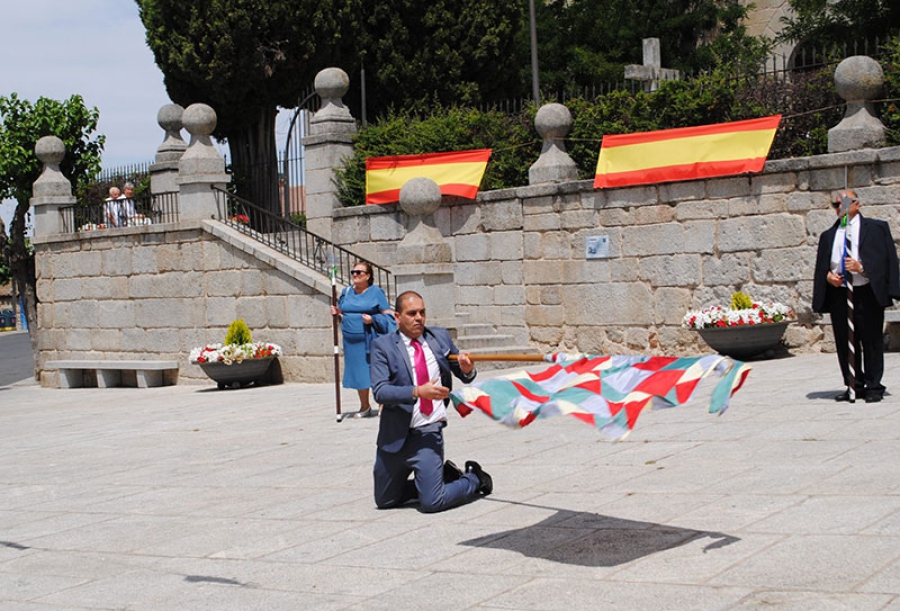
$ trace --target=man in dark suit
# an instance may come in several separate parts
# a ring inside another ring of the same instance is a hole
[[[832,205],[840,218],[820,237],[814,277],[813,311],[830,313],[839,362],[847,390],[835,397],[837,401],[851,401],[848,336],[847,281],[853,283],[853,302],[855,369],[855,395],[863,397],[869,403],[881,401],[886,388],[881,383],[884,367],[884,352],[883,337],[884,309],[892,305],[894,299],[900,298],[900,270],[896,248],[888,224],[884,221],[864,218],[860,213],[861,202],[853,190],[845,190],[838,193]],[[849,220],[846,229],[840,223],[846,209]],[[849,245],[845,239],[849,232]]]
[[[431,513],[448,509],[492,492],[492,480],[475,461],[467,461],[465,473],[450,461],[444,462],[443,429],[446,425],[446,409],[452,384],[451,373],[467,384],[475,378],[475,366],[467,353],[460,354],[446,329],[425,327],[425,304],[421,296],[409,290],[398,296],[394,309],[399,330],[373,340],[370,351],[370,370],[373,394],[376,402],[382,405],[374,470],[374,495],[378,508],[396,507],[418,498],[420,511]],[[448,358],[451,354],[459,356],[454,362]]]

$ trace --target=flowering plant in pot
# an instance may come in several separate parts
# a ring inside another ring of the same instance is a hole
[[[219,388],[257,383],[264,378],[275,358],[282,355],[282,348],[277,344],[266,342],[253,342],[249,329],[243,319],[237,319],[230,324],[224,342],[195,348],[191,352],[189,358],[190,362],[199,365],[210,378],[217,382]]]
[[[795,315],[792,307],[773,301],[754,301],[746,294],[742,292],[733,293],[730,308],[717,305],[699,310],[688,311],[683,318],[682,326],[686,328],[697,329],[757,325],[795,320]]]
[[[755,301],[743,292],[737,292],[732,295],[731,307],[713,306],[704,309],[687,312],[682,321],[682,327],[696,330],[710,347],[720,353],[737,358],[743,359],[762,354],[771,356],[790,322],[796,319],[793,309],[783,304],[772,301]]]

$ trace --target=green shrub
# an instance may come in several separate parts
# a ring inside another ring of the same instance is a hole
[[[242,345],[252,343],[251,333],[249,328],[246,324],[243,319],[237,319],[230,324],[227,331],[224,343],[226,345]]]
[[[290,222],[294,224],[302,227],[306,227],[307,218],[305,212],[295,212],[290,214],[289,218]]]
[[[739,291],[732,294],[731,307],[732,310],[743,310],[752,308],[753,302],[749,295]]]
[[[573,127],[566,140],[567,150],[577,166],[579,179],[593,178],[604,135],[642,132],[741,120],[779,114],[783,116],[768,158],[779,159],[827,153],[828,130],[839,123],[846,109],[834,86],[834,70],[839,60],[836,56],[825,67],[775,75],[758,73],[727,63],[691,79],[662,82],[655,93],[615,90],[592,99],[572,98],[564,103],[573,115]],[[424,119],[408,113],[394,113],[358,132],[353,155],[335,177],[339,198],[345,207],[365,203],[365,159],[371,157],[488,148],[494,149],[481,186],[482,191],[528,185],[528,169],[539,157],[542,143],[532,124],[537,108],[532,104],[519,113],[484,112],[472,109],[435,107],[432,114]],[[880,117],[888,128],[888,145],[900,144],[900,38],[895,37],[884,47],[881,61],[885,74],[884,101],[879,104]]]

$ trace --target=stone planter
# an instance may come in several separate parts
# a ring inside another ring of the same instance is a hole
[[[219,389],[229,388],[236,388],[253,384],[259,384],[267,381],[267,375],[272,364],[277,357],[272,356],[262,358],[246,359],[239,363],[235,362],[229,365],[219,361],[198,363],[206,375],[216,382]]]
[[[738,359],[746,359],[763,354],[770,359],[774,354],[774,349],[779,343],[790,321],[783,321],[776,323],[728,327],[716,327],[697,330],[700,335],[710,348],[721,354]]]

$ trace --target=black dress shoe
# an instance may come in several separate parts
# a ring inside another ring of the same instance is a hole
[[[443,480],[445,484],[459,479],[463,476],[463,472],[456,464],[449,460],[447,460],[443,466]]]
[[[491,495],[493,488],[493,484],[491,476],[485,472],[477,462],[473,461],[466,461],[465,465],[467,473],[474,473],[479,481],[479,486],[477,490],[479,492],[484,496]]]
[[[866,395],[865,400],[866,403],[875,403],[880,402],[883,398],[882,394],[876,393],[870,393]]]
[[[851,400],[849,388],[842,393],[835,396],[833,400],[840,402],[855,402],[855,398]],[[863,394],[862,392],[857,392],[857,397]]]

